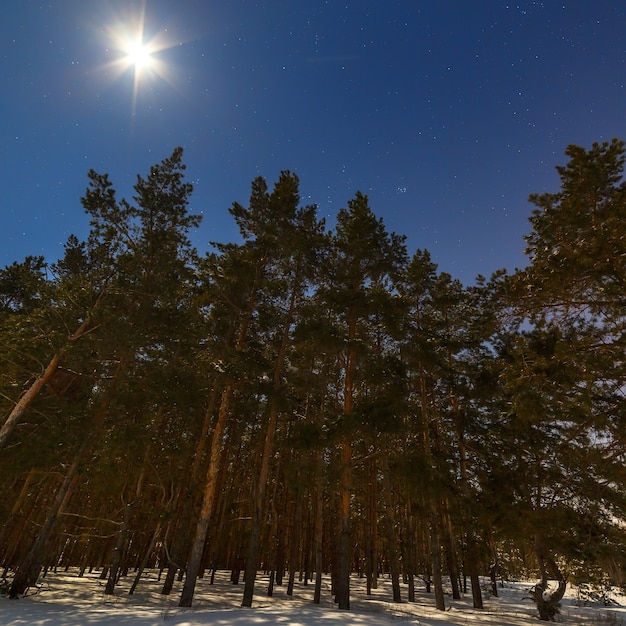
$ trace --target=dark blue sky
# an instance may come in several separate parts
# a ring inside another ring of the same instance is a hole
[[[90,168],[110,174],[119,196],[130,197],[135,177],[183,145],[189,180],[195,184],[191,210],[204,214],[203,226],[193,239],[202,253],[210,240],[235,241],[238,232],[227,210],[233,201],[247,202],[251,179],[261,174],[272,184],[282,168],[299,174],[303,204],[316,203],[331,227],[336,213],[359,189],[369,195],[371,207],[390,229],[407,236],[408,251],[426,247],[441,269],[470,284],[476,275],[525,264],[523,235],[528,232],[529,193],[558,190],[555,165],[564,163],[563,151],[569,143],[584,145],[626,135],[626,4],[621,0],[501,1],[491,0],[254,0],[40,1],[4,2],[0,11],[0,72],[3,87],[0,101],[1,199],[0,267],[34,253],[56,261],[70,232],[85,237],[89,224],[80,204]],[[155,53],[153,71],[141,73],[135,94],[133,68],[122,73],[112,63],[121,58],[119,37],[138,30],[143,13],[145,39],[167,47]]]

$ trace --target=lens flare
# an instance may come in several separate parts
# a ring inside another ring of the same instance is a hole
[[[146,31],[145,3],[140,12],[132,14],[118,15],[116,19],[112,19],[104,30],[106,41],[107,49],[112,58],[103,68],[114,83],[130,73],[133,79],[132,86],[132,114],[136,114],[139,92],[150,84],[162,80],[173,86],[173,74],[160,54],[180,44],[172,42],[166,29],[162,29],[154,34]]]

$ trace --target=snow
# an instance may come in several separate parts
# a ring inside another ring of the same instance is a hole
[[[490,596],[485,585],[485,610],[479,611],[472,608],[471,594],[456,602],[446,597],[447,611],[435,611],[433,595],[426,593],[422,585],[417,584],[415,604],[406,602],[406,585],[402,587],[403,603],[392,603],[390,580],[379,580],[379,588],[368,598],[365,593],[365,580],[354,577],[352,581],[352,611],[339,611],[332,602],[328,582],[325,578],[322,602],[319,606],[312,604],[313,584],[296,583],[293,596],[286,596],[286,586],[275,586],[273,598],[266,597],[267,578],[260,575],[257,581],[255,598],[251,609],[240,608],[243,586],[230,584],[230,572],[217,572],[214,585],[210,585],[208,578],[198,580],[193,608],[183,609],[177,606],[182,584],[177,582],[170,596],[161,596],[157,571],[149,571],[132,597],[127,594],[133,578],[132,574],[120,581],[114,596],[104,596],[104,581],[99,580],[99,571],[79,578],[76,571],[50,572],[30,594],[18,600],[0,597],[0,624],[7,626],[179,626],[237,626],[260,625],[297,626],[373,626],[395,624],[412,624],[424,626],[476,626],[486,624],[501,626],[523,626],[540,623],[530,596],[531,582],[506,583],[499,591],[500,598]],[[596,604],[576,607],[576,591],[570,589],[563,602],[558,621],[565,624],[626,625],[626,608]],[[616,597],[621,603],[626,604],[626,597]]]

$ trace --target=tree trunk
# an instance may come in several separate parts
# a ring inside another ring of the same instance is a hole
[[[468,535],[468,570],[470,577],[473,601],[473,608],[478,609],[483,609],[482,591],[480,586],[480,582],[478,570],[478,555],[474,538]]]
[[[300,290],[300,267],[298,263],[295,270],[295,274],[289,300],[289,307],[284,317],[280,344],[275,358],[272,379],[272,394],[269,403],[267,424],[256,493],[252,527],[250,534],[248,556],[246,564],[244,593],[241,607],[251,607],[254,593],[254,586],[258,561],[259,541],[263,520],[266,486],[269,473],[269,464],[274,452],[278,417],[278,399],[282,386],[282,381],[285,362],[290,335],[291,326]]]
[[[170,561],[167,572],[161,592],[162,595],[168,595],[170,594],[174,584],[178,567],[171,561]]]
[[[37,473],[34,469],[30,469],[28,474],[20,491],[20,493],[13,506],[7,520],[3,524],[2,532],[0,532],[0,547],[4,546],[4,552],[0,554],[0,562],[8,566],[11,562],[26,526],[29,515],[34,509],[34,497],[27,505],[27,499],[31,492],[33,482]]]
[[[543,584],[536,584],[534,591],[534,600],[538,609],[540,620],[554,622],[556,621],[555,617],[559,612],[559,604],[564,595],[566,588],[566,581],[560,580],[556,591],[552,593],[547,592]]]
[[[371,595],[373,589],[377,589],[378,574],[377,541],[377,493],[376,460],[373,458],[369,460],[368,469],[367,523],[365,531],[366,535],[365,545],[366,553],[366,589],[367,595]]]
[[[404,570],[408,580],[408,602],[415,602],[415,586],[416,562],[415,534],[412,523],[412,506],[409,498],[405,504],[405,514],[406,518],[405,529],[405,552],[403,560]]]
[[[489,546],[491,554],[490,575],[493,596],[498,598],[498,591],[497,578],[499,570],[499,560],[497,548],[494,541],[493,532],[490,524],[487,530],[489,538]]]
[[[443,589],[443,585],[441,563],[440,538],[438,518],[437,512],[434,506],[431,518],[431,559],[433,574],[433,579],[436,609],[445,611],[445,601]]]
[[[128,532],[132,510],[135,503],[140,497],[143,484],[145,469],[145,465],[138,476],[133,500],[124,504],[123,522],[119,532],[118,539],[114,548],[112,561],[109,570],[109,575],[104,592],[105,595],[113,595],[114,589],[119,579],[119,571],[126,546],[126,540]],[[146,463],[149,457],[149,451],[146,449],[144,464]]]
[[[535,537],[535,551],[539,566],[541,577],[541,581],[535,587],[534,594],[534,598],[539,614],[540,620],[555,622],[555,617],[559,612],[559,604],[564,595],[566,588],[566,582],[562,573],[546,547],[543,537],[539,532]],[[558,588],[551,594],[548,590],[548,582],[551,577],[558,582]]]
[[[161,527],[161,523],[159,522],[156,527],[148,547],[144,554],[142,561],[136,573],[134,581],[128,593],[132,595],[135,591],[142,575],[154,550],[157,540],[160,534]]]
[[[124,504],[124,511],[122,524],[119,530],[113,551],[111,562],[108,568],[108,576],[104,591],[104,595],[113,595],[115,586],[119,579],[118,575],[124,550],[129,521],[130,521],[131,503]]]
[[[50,380],[57,370],[62,358],[62,353],[57,353],[52,358],[41,376],[36,379],[18,401],[10,413],[0,431],[0,450],[6,446],[7,440],[22,417],[39,393],[42,387]]]
[[[190,542],[189,537],[191,525],[190,521],[192,508],[196,504],[198,497],[198,484],[203,466],[206,446],[209,439],[210,428],[218,397],[218,391],[214,389],[211,393],[200,433],[188,482],[181,487],[177,499],[177,513],[174,517],[177,521],[177,531],[174,535],[171,554],[167,551],[168,569],[160,595],[167,595],[171,593],[179,565],[184,559],[184,555],[189,548]]]
[[[445,611],[445,602],[443,590],[441,563],[441,543],[439,519],[440,519],[436,493],[436,486],[434,486],[434,493],[428,494],[430,513],[430,552],[436,607],[439,610]],[[422,404],[422,420],[424,453],[428,471],[427,481],[434,485],[435,478],[434,474],[435,466],[435,460],[433,456],[433,447],[436,443],[431,442],[429,416],[427,408],[430,404],[427,393],[425,376],[420,374],[419,381]]]
[[[217,420],[213,434],[210,450],[210,455],[201,510],[198,518],[190,555],[187,566],[187,571],[184,584],[179,603],[179,607],[191,607],[193,597],[202,559],[211,516],[213,510],[217,488],[217,478],[221,463],[223,436],[230,409],[230,405],[233,394],[233,387],[229,384],[223,391]]]
[[[36,379],[18,401],[10,413],[0,431],[0,451],[6,446],[8,439],[19,422],[39,393],[44,385],[50,380],[57,370],[68,346],[67,346],[53,356],[41,376]],[[68,338],[70,342],[75,341],[87,332],[91,322],[90,317],[87,317],[81,324],[77,330]]]
[[[350,610],[350,581],[352,549],[351,520],[352,466],[352,433],[345,432],[340,447],[340,461],[339,474],[340,484],[339,527],[337,557],[337,575],[335,599],[339,609]],[[354,412],[354,393],[357,358],[355,346],[349,342],[347,349],[344,388],[344,400],[343,413],[347,423]],[[348,313],[348,339],[352,342],[357,338],[357,322],[356,313],[350,309]],[[358,285],[354,293],[359,291]]]
[[[258,565],[258,560],[260,536],[264,518],[266,486],[269,473],[269,465],[273,452],[278,413],[277,402],[273,399],[270,403],[268,420],[266,431],[257,487],[255,496],[253,520],[249,538],[248,551],[245,570],[245,581],[244,592],[241,607],[251,607],[254,593],[254,587]]]
[[[450,401],[455,419],[460,468],[462,494],[465,506],[467,531],[467,569],[470,575],[473,603],[473,609],[483,609],[482,593],[480,585],[478,565],[479,561],[479,549],[477,540],[474,533],[472,509],[469,485],[467,455],[465,440],[465,427],[454,389],[449,389]],[[453,354],[448,348],[448,367],[453,368]]]
[[[46,519],[40,530],[36,539],[25,558],[19,564],[9,590],[9,597],[16,598],[24,595],[29,588],[36,583],[47,555],[47,549],[53,536],[58,523],[59,517],[68,498],[79,463],[81,454],[79,452],[64,479],[47,514]]]
[[[315,581],[314,597],[313,602],[320,605],[321,597],[322,569],[323,553],[323,504],[322,481],[322,467],[321,452],[316,451],[315,456],[315,506],[314,529],[314,542],[315,570],[316,574]]]
[[[287,591],[287,595],[292,596],[295,582],[295,575],[297,568],[298,555],[300,554],[300,543],[303,520],[303,497],[298,488],[296,491],[295,518],[291,515],[291,527],[289,551],[289,577]]]
[[[335,599],[339,609],[350,610],[350,579],[352,544],[351,539],[351,525],[350,502],[352,479],[352,446],[349,441],[345,441],[341,444],[340,475],[339,532],[337,539],[337,575]]]
[[[457,564],[457,554],[453,528],[448,509],[446,506],[445,510],[443,524],[443,530],[445,538],[446,554],[446,558],[452,590],[452,595],[453,599],[460,599],[459,576],[459,570]]]
[[[401,603],[400,579],[400,568],[395,536],[395,512],[393,506],[393,496],[391,486],[391,481],[389,475],[389,465],[387,455],[383,455],[383,486],[385,494],[385,504],[388,547],[392,583],[393,601]]]
[[[212,437],[207,471],[201,509],[197,522],[187,567],[185,581],[179,603],[179,607],[191,607],[194,592],[202,561],[211,516],[214,508],[217,489],[217,480],[221,463],[223,450],[222,441],[229,415],[234,389],[233,384],[228,384],[222,392],[217,419]],[[266,258],[261,258],[256,264],[254,270],[254,278],[246,310],[240,325],[235,343],[235,351],[242,350],[257,303],[258,290],[264,276],[267,262]]]

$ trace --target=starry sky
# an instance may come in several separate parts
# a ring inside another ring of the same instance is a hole
[[[529,232],[530,192],[558,191],[555,165],[565,163],[564,150],[569,143],[584,145],[626,136],[626,3],[622,0],[161,0],[56,0],[3,2],[0,11],[0,186],[0,267],[39,253],[51,262],[60,258],[68,234],[86,237],[90,226],[80,203],[90,168],[110,175],[119,196],[131,198],[133,182],[180,145],[184,147],[188,179],[195,187],[190,209],[205,216],[192,241],[203,254],[211,241],[238,241],[238,231],[227,209],[235,201],[247,204],[251,181],[260,174],[272,185],[284,168],[300,176],[302,204],[316,204],[332,229],[336,213],[359,190],[368,195],[372,209],[391,231],[406,235],[408,251],[427,248],[438,267],[467,284],[504,266],[510,270],[526,265],[523,235]],[[140,71],[128,59],[127,44],[140,37],[151,53],[149,65]]]

